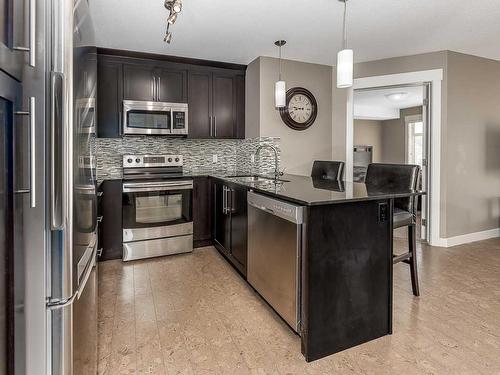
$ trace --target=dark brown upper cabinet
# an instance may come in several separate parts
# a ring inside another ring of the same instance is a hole
[[[186,102],[187,98],[187,72],[184,70],[176,70],[160,68],[155,71],[155,75],[157,82],[157,100],[164,102]]]
[[[137,65],[135,64],[131,65],[125,64],[123,69],[124,79],[124,99],[128,100],[147,101],[182,102],[186,102],[186,71],[182,70],[176,70],[165,68],[160,68],[155,65],[146,64]]]
[[[190,71],[188,77],[188,93],[189,119],[188,138],[210,138],[212,134],[212,72],[208,71]]]
[[[188,78],[189,129],[189,138],[244,138],[245,134],[245,78],[243,72],[218,69],[209,69],[205,70],[190,71]]]
[[[98,96],[97,101],[98,137],[122,137],[123,100],[175,102],[189,104],[188,123],[188,137],[194,139],[219,138],[245,138],[245,67],[239,65],[173,57],[166,57],[122,51],[99,49],[98,64]]]
[[[124,94],[123,99],[127,100],[148,101],[156,101],[156,83],[155,70],[154,66],[142,65],[129,65],[125,64],[123,67],[123,80]]]
[[[123,65],[115,60],[102,56],[98,56],[97,83],[97,127],[98,137],[105,138],[116,138],[121,137],[122,106],[123,92],[123,76],[122,71]]]

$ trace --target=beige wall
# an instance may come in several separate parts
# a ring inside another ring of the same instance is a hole
[[[259,101],[258,118],[258,125],[254,119],[255,114],[247,114],[247,135],[266,137],[280,137],[281,166],[286,168],[288,173],[310,175],[313,160],[330,160],[332,151],[332,67],[328,66],[287,60],[283,60],[283,77],[287,84],[287,88],[300,86],[306,88],[314,94],[318,104],[318,115],[315,122],[309,129],[302,131],[296,131],[289,128],[282,121],[278,111],[274,108],[274,85],[278,76],[278,59],[266,57],[260,57],[250,64],[246,77],[247,85],[247,103],[251,103],[252,112],[256,113],[255,100]],[[259,82],[258,91],[255,82]]]
[[[382,121],[382,143],[383,147],[381,159],[385,163],[406,163],[406,128],[405,117],[412,115],[422,114],[422,107],[414,107],[412,108],[402,109],[400,112],[400,118],[391,120]]]
[[[405,117],[412,115],[422,114],[422,107],[414,107],[401,110],[399,119],[386,120],[382,121],[370,120],[354,120],[354,145],[369,145],[373,146],[373,162],[390,163],[405,163],[406,155],[406,142]]]
[[[448,158],[446,165],[442,167],[442,175],[447,181],[445,193],[447,198],[447,215],[446,236],[452,236],[498,228],[500,217],[500,62],[457,53],[449,52],[448,57],[448,130],[445,141]]]
[[[453,52],[444,51],[433,53],[355,64],[355,78],[433,69],[443,69],[444,75],[442,90],[441,166],[441,219],[440,236],[445,238],[500,228],[500,61],[491,60]],[[345,153],[346,90],[340,90],[333,88],[333,108],[332,155],[336,158],[341,158]]]
[[[355,78],[402,73],[434,69],[443,69],[444,78],[442,84],[442,122],[441,137],[442,135],[441,159],[442,169],[446,164],[446,151],[444,146],[447,133],[447,70],[448,51],[445,51],[431,53],[393,58],[355,64],[354,71]],[[333,148],[332,152],[333,158],[341,158],[345,161],[346,149],[346,113],[347,94],[348,90],[336,89],[336,75],[334,66],[333,83],[333,121],[332,140]],[[447,181],[443,173],[441,175],[441,214],[440,233],[442,237],[446,235],[446,227],[447,217],[445,208],[447,198],[445,193]]]
[[[492,229],[500,228],[500,62],[452,52],[445,51],[355,64],[355,78],[443,68],[444,76],[442,84],[441,172],[441,220],[440,235],[445,238]],[[281,121],[279,114],[274,108],[273,89],[278,67],[277,59],[260,58],[250,64],[247,74],[247,136],[276,136],[281,138],[282,163],[292,173],[309,174],[313,159],[330,159],[346,160],[346,107],[348,90],[337,90],[335,68],[292,61],[284,61],[284,76],[289,86],[303,86],[311,90],[318,100],[319,108],[318,119],[311,129],[300,133],[287,128]]]
[[[256,59],[247,66],[246,76],[245,109],[245,138],[255,138],[259,137],[260,111],[260,59]]]
[[[354,145],[368,145],[373,147],[372,161],[376,163],[378,162],[382,162],[382,151],[383,147],[382,142],[382,121],[372,120],[354,120]]]

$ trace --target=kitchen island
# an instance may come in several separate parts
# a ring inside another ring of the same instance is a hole
[[[238,186],[262,195],[301,206],[303,210],[303,224],[301,228],[301,241],[300,260],[297,281],[299,308],[299,318],[296,330],[302,341],[302,352],[307,361],[312,361],[357,345],[392,333],[392,257],[393,241],[392,210],[394,199],[424,194],[417,191],[400,191],[375,189],[363,183],[322,180],[316,180],[306,176],[286,175],[280,177],[278,181],[239,174],[212,175],[216,185]]]
[[[176,179],[194,179],[193,202],[194,246],[214,245],[219,251],[252,286],[251,278],[247,278],[248,251],[251,246],[264,250],[261,274],[273,274],[273,268],[266,264],[267,250],[275,247],[276,242],[266,242],[268,238],[278,241],[294,237],[283,232],[270,230],[261,236],[257,245],[251,230],[252,223],[264,221],[262,216],[254,217],[249,203],[249,197],[256,193],[300,208],[300,231],[290,248],[298,244],[296,263],[289,262],[288,279],[293,271],[293,288],[298,292],[286,294],[277,288],[284,301],[290,295],[297,307],[297,315],[288,320],[281,312],[282,317],[301,338],[303,354],[308,362],[392,333],[392,210],[394,199],[424,194],[416,191],[379,190],[362,183],[311,179],[307,176],[283,175],[276,181],[273,177],[228,171],[185,171],[176,175]],[[101,189],[104,193],[100,215],[104,215],[101,237],[104,250],[102,259],[122,259],[122,220],[115,220],[122,211],[122,179],[106,180]],[[283,281],[285,275],[276,273],[274,280],[276,286]],[[282,258],[276,256],[274,262],[283,265]],[[272,307],[273,302],[260,293]],[[282,248],[287,250],[288,242]]]

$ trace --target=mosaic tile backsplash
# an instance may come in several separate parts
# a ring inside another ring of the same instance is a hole
[[[262,150],[253,164],[250,159],[259,145],[266,144],[272,145],[278,149],[278,161],[279,159],[279,138],[257,138],[241,140],[221,140],[209,139],[203,140],[177,139],[153,136],[140,136],[134,137],[129,136],[121,138],[97,138],[97,177],[99,181],[107,179],[122,179],[122,156],[126,154],[179,154],[184,156],[184,171],[236,171],[265,174],[274,172],[274,154],[267,150]],[[217,155],[218,163],[213,163],[213,155]]]

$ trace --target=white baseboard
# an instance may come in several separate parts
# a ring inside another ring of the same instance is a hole
[[[433,246],[450,247],[465,244],[478,241],[494,238],[500,237],[500,228],[496,228],[494,229],[462,235],[446,238],[440,238],[439,243]]]

